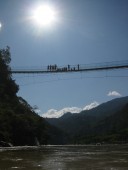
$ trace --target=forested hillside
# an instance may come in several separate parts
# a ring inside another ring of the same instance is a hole
[[[20,145],[28,145],[49,144],[62,144],[64,140],[63,137],[62,132],[56,128],[55,128],[47,123],[44,119],[36,114],[33,109],[22,97],[18,97],[17,94],[19,87],[12,78],[11,71],[11,69],[9,65],[11,60],[10,50],[8,46],[6,49],[4,49],[0,50],[0,146],[7,146],[11,145],[8,143],[10,143],[15,146]]]

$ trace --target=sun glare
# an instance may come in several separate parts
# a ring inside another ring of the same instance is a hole
[[[42,27],[43,26],[49,26],[53,24],[55,22],[56,18],[56,14],[54,9],[49,5],[41,5],[37,7],[33,12],[33,16],[34,24],[35,22],[38,26]]]

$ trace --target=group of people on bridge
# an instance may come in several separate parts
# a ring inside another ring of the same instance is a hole
[[[55,64],[56,65],[48,65],[47,67],[47,71],[54,71],[52,72],[61,71],[65,72],[68,71],[79,71],[80,69],[80,68],[79,64],[74,67],[72,67],[69,65],[66,66],[68,67],[59,67]]]

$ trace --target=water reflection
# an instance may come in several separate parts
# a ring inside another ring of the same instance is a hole
[[[35,170],[127,170],[128,168],[128,145],[111,145],[107,146],[53,146],[31,147],[26,147],[10,148],[0,149],[0,170],[20,169]]]

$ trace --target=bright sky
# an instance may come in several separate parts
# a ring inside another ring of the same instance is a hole
[[[128,60],[128,0],[66,0],[68,1],[62,0],[30,0],[4,0],[0,2],[0,48],[4,48],[8,45],[11,49],[12,59],[11,66],[19,68],[29,68],[42,67],[54,64],[59,66],[68,65],[86,64],[106,62]],[[89,109],[114,98],[128,95],[128,70],[119,70],[70,74],[29,75],[13,75],[20,87],[20,90],[18,94],[28,101],[31,106],[37,105],[40,111],[40,115],[45,114],[45,116],[50,115],[58,117],[67,111],[76,112],[83,110]],[[41,8],[45,8],[46,13],[45,14],[38,10]],[[42,24],[41,19],[42,17],[44,21]]]

